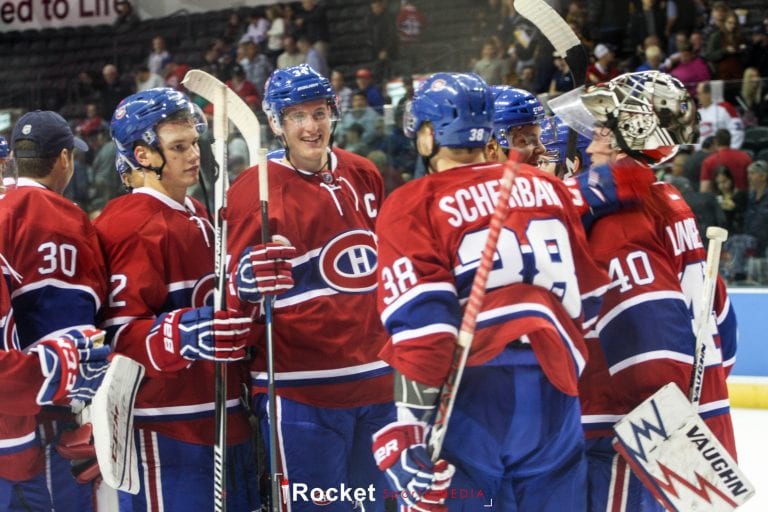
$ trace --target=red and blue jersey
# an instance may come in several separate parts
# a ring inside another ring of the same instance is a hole
[[[18,179],[17,186],[0,199],[0,249],[4,280],[8,288],[13,313],[3,310],[3,351],[27,350],[40,340],[54,338],[73,328],[94,328],[97,312],[106,298],[106,276],[103,258],[96,234],[86,214],[69,200],[36,182],[24,177]],[[14,415],[4,414],[0,416],[0,477],[12,480],[26,480],[43,470],[43,459],[37,432],[38,421],[34,415],[39,409],[27,397],[27,393],[19,393]],[[18,384],[30,386],[37,393],[40,381],[40,369],[28,361],[29,367],[21,366]]]
[[[384,205],[376,232],[379,239],[378,304],[381,318],[391,338],[381,354],[391,365],[410,379],[429,385],[440,386],[448,373],[463,312],[488,234],[488,226],[497,201],[503,164],[480,164],[463,166],[415,180],[395,190]],[[501,353],[513,341],[529,342],[546,376],[559,391],[576,396],[578,377],[586,365],[586,351],[582,335],[595,321],[608,276],[592,262],[578,214],[572,205],[570,193],[558,179],[521,163],[516,172],[510,198],[510,212],[501,230],[468,362],[469,366],[481,365]]]
[[[597,180],[590,177],[601,169],[591,170],[568,182],[576,198],[580,195],[592,208],[592,213],[603,211],[611,214],[597,214],[589,229],[590,250],[598,264],[607,270],[611,281],[595,328],[587,337],[591,360],[580,383],[580,396],[582,403],[582,421],[588,437],[611,436],[614,423],[666,383],[675,382],[686,393],[690,386],[698,318],[701,314],[705,252],[695,217],[676,188],[664,183],[654,183],[651,169],[628,158],[617,161],[609,170],[616,179],[616,183],[634,181],[646,185],[636,187],[634,200],[617,202],[603,193],[611,187],[596,187]],[[711,322],[711,335],[706,341],[706,368],[699,412],[704,419],[718,418],[707,422],[724,444],[733,452],[733,438],[728,415],[729,410],[727,390],[722,362],[724,352],[730,359],[735,351],[735,320],[721,282],[716,303],[718,326]],[[594,200],[600,197],[600,208]],[[613,202],[612,209],[604,206]]]
[[[274,304],[273,340],[276,390],[278,395],[303,403],[320,407],[353,407],[392,401],[392,370],[377,355],[387,338],[377,315],[375,298],[377,258],[377,247],[374,231],[383,196],[382,178],[371,162],[350,152],[335,148],[329,155],[328,170],[314,174],[295,169],[283,159],[271,159],[268,164],[269,186],[269,232],[290,241],[298,253],[292,260],[294,288],[276,297]],[[233,184],[228,193],[228,249],[230,261],[237,262],[246,247],[262,243],[258,168],[254,167],[243,172]],[[267,382],[264,343],[264,326],[259,317],[259,308],[240,302],[232,292],[229,298],[230,307],[251,312],[254,316],[254,334],[257,344],[251,371],[253,392],[264,391]]]
[[[137,426],[158,432],[177,440],[198,444],[214,445],[214,362],[196,361],[180,371],[162,372],[155,369],[149,358],[146,339],[157,317],[162,314],[181,308],[211,305],[214,284],[213,273],[214,235],[203,206],[189,197],[183,205],[149,188],[139,188],[110,202],[94,223],[103,247],[110,274],[110,296],[104,309],[102,327],[106,329],[114,349],[145,365],[146,373],[138,393],[134,413]],[[243,382],[247,382],[247,370],[244,364],[233,363],[228,366],[227,404],[229,412],[228,444],[242,443],[248,436],[249,426],[238,400]]]

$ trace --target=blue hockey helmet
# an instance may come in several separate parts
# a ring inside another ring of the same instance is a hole
[[[125,98],[118,106],[113,115],[111,122],[111,135],[117,145],[117,153],[116,160],[121,161],[117,166],[118,172],[122,173],[140,167],[133,153],[134,143],[143,142],[152,147],[159,148],[159,141],[155,126],[177,113],[183,111],[187,112],[192,120],[198,133],[203,134],[207,129],[207,122],[202,110],[183,93],[171,88],[155,88],[133,94]]]
[[[8,158],[10,155],[10,147],[6,138],[2,136],[0,136],[0,158]]]
[[[340,116],[340,110],[337,97],[329,80],[305,63],[299,65],[275,70],[270,76],[265,85],[264,99],[262,103],[262,107],[267,116],[276,135],[282,134],[282,114],[285,108],[319,99],[325,99],[330,107],[332,112],[331,120],[336,121]]]
[[[493,135],[500,147],[501,147],[505,150],[509,150],[509,143],[506,137],[499,134],[497,130],[497,127],[494,123],[493,131]],[[511,89],[511,86],[503,85],[494,85],[490,86],[493,97],[494,103],[494,110],[495,108],[495,103],[497,99],[501,94],[503,92]]]
[[[569,133],[569,128],[559,116],[553,116],[542,121],[541,126],[541,134],[540,139],[547,151],[546,156],[551,163],[561,164],[565,162]],[[577,133],[576,144],[576,149],[581,162],[580,169],[586,169],[590,167],[591,163],[591,159],[586,150],[591,142],[589,138],[581,134]]]
[[[415,138],[418,130],[424,122],[431,122],[434,129],[435,139],[439,145],[449,147],[484,147],[492,133],[493,98],[490,88],[477,74],[435,73],[424,82],[407,105],[403,121],[404,134],[410,138]]]
[[[522,89],[510,87],[498,93],[498,95],[494,100],[493,127],[498,139],[506,141],[509,135],[510,128],[522,126],[539,124],[544,120],[545,112],[543,105],[532,93]]]

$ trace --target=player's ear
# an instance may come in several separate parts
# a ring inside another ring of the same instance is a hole
[[[137,145],[134,149],[134,156],[136,160],[142,167],[146,167],[151,165],[151,158],[152,150],[147,146],[141,145]]]
[[[425,122],[419,129],[416,136],[416,147],[419,154],[423,156],[428,156],[432,155],[434,148],[434,133],[431,124]]]

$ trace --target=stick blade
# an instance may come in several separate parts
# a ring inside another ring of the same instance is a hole
[[[625,458],[635,474],[667,510],[725,512],[734,510],[753,496],[756,490],[737,465],[735,461],[706,425],[674,382],[662,388],[633,410],[614,426],[616,437],[614,447]]]

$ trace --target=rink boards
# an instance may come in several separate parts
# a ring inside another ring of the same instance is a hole
[[[736,362],[728,382],[732,407],[768,409],[768,288],[729,288],[728,292],[737,316],[739,336]]]

